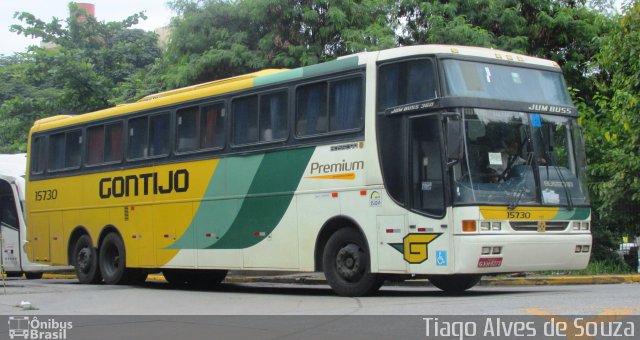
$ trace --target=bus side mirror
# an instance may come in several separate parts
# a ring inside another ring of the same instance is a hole
[[[463,156],[463,148],[462,121],[460,115],[457,113],[445,113],[444,116],[446,119],[445,130],[446,128],[446,144],[447,166],[450,167],[458,163]]]

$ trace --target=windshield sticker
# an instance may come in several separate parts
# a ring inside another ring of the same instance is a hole
[[[522,84],[522,81],[520,76],[519,73],[513,72],[511,72],[511,74],[512,80],[514,84]]]
[[[503,165],[501,153],[497,152],[498,153],[490,152],[489,153],[489,161],[490,165]]]
[[[542,127],[541,119],[539,114],[535,113],[534,113],[530,115],[531,122],[533,127],[539,128]]]
[[[431,191],[432,189],[433,183],[431,182],[422,182],[421,187],[423,192],[424,191]]]
[[[554,191],[552,190],[547,189],[542,192],[542,194],[544,203],[555,204],[559,204],[560,202],[560,195]]]

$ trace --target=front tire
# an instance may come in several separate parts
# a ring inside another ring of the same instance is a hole
[[[121,238],[118,234],[112,232],[105,237],[101,244],[99,254],[100,271],[105,283],[110,284],[117,285],[135,283],[136,279],[140,280],[142,271],[141,269],[133,268],[126,268],[126,252],[123,240]]]
[[[323,267],[326,279],[336,294],[343,296],[356,297],[372,294],[378,290],[383,282],[383,278],[379,275],[370,272],[370,258],[367,246],[363,238],[357,230],[349,228],[344,228],[335,232],[328,240],[323,253]]]
[[[93,245],[89,236],[85,234],[78,239],[75,246],[73,256],[76,275],[80,283],[85,284],[95,284],[102,281],[102,277],[98,265],[98,255],[96,250]]]
[[[459,275],[444,275],[432,276],[428,277],[429,281],[436,287],[442,290],[447,293],[452,294],[458,294],[463,292],[473,287],[480,282],[482,275],[457,274]]]

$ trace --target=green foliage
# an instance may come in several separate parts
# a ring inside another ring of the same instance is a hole
[[[640,234],[640,137],[638,133],[640,129],[640,56],[640,3],[636,1],[628,7],[613,31],[602,39],[603,45],[597,59],[606,77],[598,83],[599,92],[594,96],[594,104],[590,106],[583,102],[579,104],[581,122],[585,127],[585,136],[589,160],[590,186],[595,213],[596,226],[610,230],[615,236],[624,235],[634,236]]]
[[[27,52],[0,58],[0,152],[25,151],[28,131],[34,120],[58,114],[81,113],[108,107],[113,104],[112,100],[120,94],[119,85],[127,82],[142,69],[153,63],[160,55],[155,34],[129,28],[140,20],[145,18],[140,12],[120,22],[99,22],[72,3],[70,9],[71,16],[64,21],[54,18],[48,23],[36,18],[31,13],[16,13],[15,17],[23,21],[24,25],[12,25],[11,32],[40,39],[49,44],[48,48],[32,46]]]
[[[394,33],[390,25],[388,13],[392,12],[393,2],[384,0],[373,0],[355,1],[351,0],[327,1],[293,0],[259,0],[229,1],[225,0],[193,1],[180,0],[172,3],[174,10],[180,15],[173,19],[171,37],[161,64],[163,88],[167,89],[246,73],[265,68],[290,68],[318,63],[334,59],[339,56],[361,51],[395,47]]]

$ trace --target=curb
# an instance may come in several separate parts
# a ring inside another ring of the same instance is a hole
[[[524,286],[547,285],[576,285],[599,284],[629,284],[640,283],[640,274],[627,274],[623,275],[598,275],[576,276],[539,276],[508,278],[487,277],[483,278],[479,284],[481,286]],[[317,274],[301,274],[277,276],[228,276],[224,281],[228,283],[271,283],[294,284],[321,285],[326,285],[327,283],[323,275]],[[389,285],[414,286],[421,286],[430,285],[427,279],[416,279],[402,282],[390,282]],[[72,274],[53,274],[45,273],[42,279],[74,279],[77,277]],[[157,274],[147,276],[147,280],[152,281],[165,281],[164,276]]]

